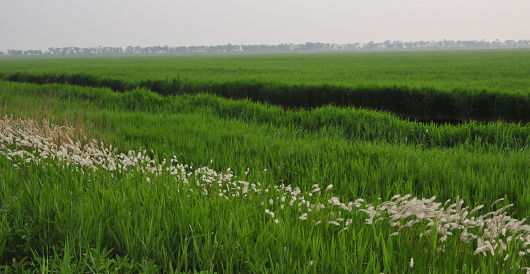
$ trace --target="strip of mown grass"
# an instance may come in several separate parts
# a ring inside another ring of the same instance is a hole
[[[144,80],[135,82],[127,80],[100,78],[89,74],[43,74],[15,72],[17,73],[0,74],[0,78],[7,81],[46,84],[54,83],[78,85],[88,87],[106,87],[116,91],[128,91],[139,87],[149,89],[164,96],[171,95],[209,93],[232,99],[250,99],[257,102],[263,102],[288,108],[303,108],[310,109],[327,105],[333,105],[343,107],[359,107],[392,112],[402,117],[414,120],[441,122],[460,122],[472,120],[483,121],[491,121],[500,120],[526,123],[530,121],[530,94],[526,95],[514,93],[499,93],[458,90],[451,92],[442,92],[431,89],[413,89],[398,87],[373,87],[353,88],[325,85],[316,86],[296,85],[289,85],[273,83],[239,82],[212,83],[204,82],[191,82],[178,79],[168,80]]]
[[[336,195],[347,198],[362,197],[370,201],[385,200],[397,193],[410,193],[422,197],[438,196],[441,201],[459,196],[473,205],[489,204],[502,196],[515,205],[509,214],[523,218],[530,213],[530,193],[525,186],[530,180],[530,155],[528,151],[528,126],[499,123],[482,125],[438,126],[401,121],[391,115],[367,111],[329,107],[312,111],[294,111],[243,101],[232,101],[209,95],[162,97],[143,89],[119,94],[108,90],[59,85],[42,86],[0,82],[0,112],[18,117],[47,118],[56,123],[68,123],[124,151],[143,147],[154,150],[155,156],[177,154],[181,162],[223,170],[230,167],[241,177],[249,167],[248,180],[266,185],[290,184],[306,189],[315,183],[323,185],[333,184]],[[152,178],[149,184],[140,174],[131,177],[113,176],[109,172],[82,173],[51,163],[46,167],[30,165],[15,170],[10,162],[0,157],[0,263],[6,271],[14,271],[34,269],[66,272],[145,271],[291,272],[404,272],[408,271],[467,272],[496,272],[529,263],[523,257],[505,262],[500,256],[484,257],[473,255],[474,246],[462,244],[457,238],[448,239],[443,253],[435,238],[417,239],[421,229],[414,229],[392,238],[390,228],[381,223],[374,226],[365,225],[362,216],[354,218],[353,229],[338,234],[331,225],[318,227],[297,221],[276,224],[263,212],[262,197],[245,200],[226,200],[222,198],[189,198],[177,188],[174,178],[162,177]],[[414,257],[414,268],[408,266]]]

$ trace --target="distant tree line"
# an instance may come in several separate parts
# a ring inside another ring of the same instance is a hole
[[[411,50],[440,50],[463,49],[490,49],[513,48],[530,48],[530,40],[510,40],[500,41],[470,40],[464,41],[460,40],[424,41],[402,42],[404,41],[386,41],[378,43],[372,41],[363,44],[359,43],[340,44],[326,43],[283,44],[273,45],[231,45],[233,44],[210,46],[182,46],[178,47],[162,46],[142,47],[138,46],[116,47],[90,47],[86,48],[72,47],[50,48],[46,51],[40,50],[20,50],[10,49],[6,52],[0,52],[0,56],[113,56],[146,55],[172,55],[195,54],[226,54],[249,53],[284,53],[307,52],[344,52],[367,51],[388,51]]]

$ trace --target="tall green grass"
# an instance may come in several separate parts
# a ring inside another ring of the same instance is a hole
[[[290,220],[276,224],[262,212],[261,197],[228,200],[218,197],[187,196],[188,192],[175,187],[177,183],[171,178],[157,178],[146,184],[143,176],[119,178],[109,176],[107,172],[81,173],[51,162],[44,168],[32,164],[15,170],[10,162],[0,157],[0,173],[2,177],[0,202],[2,213],[0,224],[0,269],[9,272],[126,272],[221,272],[225,273],[260,272],[290,273],[295,272],[362,272],[367,273],[424,272],[429,271],[494,273],[504,269],[516,271],[519,265],[526,265],[528,261],[513,254],[513,258],[506,262],[500,256],[484,257],[472,255],[475,247],[460,242],[456,237],[448,240],[443,253],[435,237],[418,238],[421,228],[405,231],[398,237],[390,236],[392,229],[382,223],[371,226],[364,224],[362,216],[353,217],[354,222],[350,229],[341,233],[329,225],[314,226],[310,223]],[[413,257],[414,267],[408,266]]]
[[[153,113],[182,113],[199,112],[228,120],[236,119],[240,121],[293,129],[299,134],[311,133],[316,134],[323,132],[327,135],[336,135],[347,140],[359,140],[416,146],[425,148],[466,146],[489,150],[526,150],[530,143],[530,126],[499,122],[483,124],[474,122],[457,125],[444,125],[419,123],[402,120],[392,114],[353,108],[342,108],[329,106],[308,110],[287,110],[279,107],[254,103],[247,100],[240,101],[224,99],[213,95],[204,94],[163,97],[146,90],[136,90],[124,93],[114,93],[106,89],[97,89],[60,85],[34,85],[0,82],[0,88],[4,89],[4,101],[17,95],[44,98],[57,98],[90,104],[105,109],[115,109]],[[25,96],[20,101],[11,105],[28,104]]]
[[[310,109],[331,104],[336,106],[349,107],[359,107],[389,111],[406,118],[423,121],[450,122],[458,122],[471,120],[488,121],[501,120],[526,123],[530,121],[530,95],[465,91],[441,92],[430,89],[411,90],[407,88],[390,87],[360,88],[348,88],[325,85],[319,86],[289,86],[276,83],[272,84],[244,82],[208,83],[203,82],[197,83],[178,80],[143,80],[139,82],[133,82],[126,80],[99,78],[86,74],[43,74],[13,73],[0,76],[0,78],[8,81],[47,84],[52,83],[69,84],[92,87],[106,87],[116,91],[128,91],[139,87],[149,89],[164,96],[171,95],[208,93],[232,99],[249,99],[289,108],[303,108]]]
[[[139,90],[122,94],[114,93],[108,90],[92,89],[58,85],[48,86],[3,83],[0,98],[3,113],[39,118],[48,117],[57,123],[69,123],[89,130],[91,135],[119,147],[125,151],[142,147],[153,149],[162,156],[181,155],[181,161],[207,166],[213,160],[213,167],[220,170],[230,167],[240,174],[250,167],[252,179],[273,184],[283,183],[309,186],[315,183],[335,184],[346,197],[390,198],[395,193],[410,193],[427,196],[435,195],[444,199],[459,196],[468,200],[487,203],[505,196],[518,202],[518,209],[527,213],[528,193],[520,189],[530,178],[528,144],[530,127],[499,123],[485,125],[467,124],[456,126],[426,125],[402,121],[390,115],[366,111],[337,109],[330,107],[314,111],[293,111],[242,101],[232,101],[208,95],[161,97],[148,91]]]
[[[427,88],[445,92],[456,90],[481,91],[526,94],[530,92],[528,74],[530,63],[530,49],[517,50],[442,51],[418,52],[378,53],[304,54],[238,55],[210,56],[140,57],[92,58],[20,58],[0,59],[0,73],[20,72],[54,74],[88,74],[98,77],[131,81],[179,79],[195,83],[249,82],[315,86],[327,85],[354,88],[363,87],[402,87],[414,90]]]
[[[528,150],[528,126],[500,123],[437,126],[403,121],[392,115],[370,111],[329,107],[313,110],[290,110],[244,101],[233,101],[210,95],[194,95],[163,97],[145,90],[117,93],[108,90],[61,85],[35,85],[0,82],[0,112],[18,117],[47,118],[56,123],[69,124],[124,151],[146,147],[160,157],[177,154],[180,161],[198,166],[209,165],[220,171],[230,167],[241,177],[250,168],[248,180],[266,185],[289,184],[306,189],[315,183],[335,185],[334,194],[347,198],[362,197],[370,201],[385,200],[397,193],[410,193],[423,197],[437,196],[442,200],[460,196],[472,205],[488,204],[502,196],[515,205],[510,214],[524,219],[530,212],[530,193],[525,186],[530,182],[530,154]],[[276,225],[263,211],[263,197],[226,200],[222,198],[191,196],[176,187],[179,183],[169,177],[155,177],[148,184],[141,174],[125,177],[101,171],[82,173],[50,161],[46,167],[29,164],[16,169],[4,158],[0,158],[0,269],[10,272],[35,270],[42,272],[278,272],[386,273],[405,272],[469,272],[494,273],[502,271],[516,271],[517,265],[527,265],[529,260],[513,255],[507,262],[500,257],[473,256],[474,247],[451,237],[442,252],[435,237],[418,239],[421,228],[401,233],[398,237],[389,236],[393,231],[385,224],[365,225],[363,216],[354,217],[353,228],[340,234],[331,226],[318,226],[289,219]],[[410,258],[414,258],[414,268],[409,267]]]
[[[474,204],[488,203],[502,196],[515,203],[514,216],[528,216],[529,194],[524,186],[530,181],[528,139],[521,138],[529,128],[500,123],[484,125],[436,126],[401,121],[391,115],[351,109],[347,110],[329,107],[312,111],[294,111],[242,101],[232,101],[209,95],[161,97],[143,89],[120,94],[105,90],[58,85],[40,86],[22,84],[0,83],[1,113],[23,117],[48,118],[55,122],[72,124],[124,150],[146,147],[161,155],[178,154],[181,161],[204,165],[213,160],[213,167],[221,170],[230,167],[240,174],[250,167],[249,180],[271,185],[283,183],[308,188],[314,183],[335,184],[337,193],[344,197],[364,197],[373,201],[399,193],[411,193],[421,196],[437,195],[441,199],[462,197]],[[486,259],[472,255],[473,247],[450,239],[444,252],[429,239],[417,240],[420,231],[413,230],[391,238],[389,227],[382,224],[371,226],[365,225],[361,216],[354,218],[354,229],[339,234],[330,227],[316,228],[301,222],[274,223],[261,212],[260,199],[226,201],[220,198],[189,198],[175,187],[177,183],[171,178],[159,177],[147,184],[142,176],[114,177],[104,171],[86,174],[52,163],[46,167],[31,165],[15,170],[10,161],[0,158],[0,264],[5,271],[119,272],[198,271],[239,272],[406,272],[410,271],[467,272],[494,272],[527,263],[524,258],[506,262],[497,257]],[[450,148],[418,138],[406,142],[398,141],[411,131],[436,133],[433,138],[454,140]],[[498,138],[483,142],[473,131],[485,136],[497,131]],[[348,134],[346,123],[363,125],[363,129]],[[410,257],[415,259],[414,269],[409,266]],[[395,136],[383,134],[395,130]]]
[[[96,87],[106,87],[119,91],[131,90],[137,87],[146,88],[163,95],[189,93],[211,93],[230,98],[241,99],[246,98],[287,107],[310,108],[332,104],[339,106],[351,106],[390,111],[402,117],[424,121],[459,122],[471,119],[484,121],[501,120],[520,122],[530,122],[530,83],[527,76],[530,66],[529,50],[506,50],[502,51],[482,51],[399,53],[325,54],[166,57],[106,58],[66,58],[0,59],[0,76],[5,80],[39,83],[66,83]]]

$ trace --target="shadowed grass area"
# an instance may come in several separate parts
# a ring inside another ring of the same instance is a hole
[[[530,95],[502,93],[478,92],[459,90],[451,92],[442,92],[427,88],[412,90],[406,87],[365,87],[349,88],[326,85],[313,86],[301,85],[292,86],[276,83],[236,82],[215,83],[182,81],[177,79],[169,80],[144,80],[137,82],[126,80],[100,78],[86,74],[30,74],[17,72],[12,74],[0,75],[0,79],[15,82],[21,82],[41,84],[49,84],[53,83],[78,85],[88,87],[104,87],[121,92],[133,90],[140,87],[148,89],[165,96],[171,95],[194,94],[213,94],[231,99],[249,99],[253,101],[271,104],[293,109],[301,108],[312,109],[330,104],[339,107],[360,107],[378,110],[389,111],[407,119],[441,123],[457,123],[471,120],[484,121],[491,121],[500,120],[527,123],[530,119]]]

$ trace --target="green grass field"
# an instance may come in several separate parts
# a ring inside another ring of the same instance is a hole
[[[154,164],[163,164],[163,159],[175,157],[179,163],[192,165],[189,175],[175,176],[167,172],[143,172],[139,169],[94,170],[51,158],[35,161],[5,153],[0,154],[0,270],[8,272],[214,272],[292,272],[371,273],[457,272],[472,273],[523,272],[530,264],[527,246],[530,229],[506,218],[503,207],[512,203],[506,214],[520,221],[530,215],[530,125],[503,122],[450,124],[420,123],[404,120],[391,113],[350,107],[325,106],[308,109],[289,109],[251,101],[227,99],[210,94],[187,94],[163,96],[145,89],[117,92],[104,88],[57,84],[35,84],[0,81],[0,115],[37,121],[26,133],[37,136],[45,118],[54,124],[72,126],[71,134],[64,128],[51,136],[60,144],[69,142],[65,136],[82,140],[80,132],[114,147],[118,153],[146,149]],[[106,78],[134,81],[180,77],[196,82],[269,81],[273,83],[426,87],[442,91],[457,89],[490,91],[506,94],[529,94],[530,51],[501,51],[302,55],[221,56],[69,59],[0,59],[0,73],[83,73]],[[379,206],[397,194],[409,194],[420,199],[435,196],[445,211],[421,208],[432,206],[431,202],[413,200],[400,216]],[[24,137],[16,142],[11,142],[9,123],[0,124],[2,152],[26,150],[36,155],[44,155],[32,144],[43,138]],[[369,203],[382,212],[381,220],[368,225]],[[257,185],[259,191],[250,190],[247,196],[237,186],[247,183]],[[356,206],[358,197],[365,200],[359,208],[346,210],[349,201]],[[285,191],[287,185],[300,188],[301,194]],[[463,231],[478,235],[479,239],[467,239]],[[472,225],[479,220],[488,230]],[[470,212],[477,205],[485,205],[482,210]],[[465,200],[464,209],[458,205],[458,198]],[[412,220],[410,227],[397,228]]]
[[[351,87],[364,86],[377,86],[381,87],[400,86],[411,88],[432,88],[443,91],[451,91],[455,89],[470,90],[482,90],[511,93],[530,94],[530,50],[504,50],[500,51],[462,51],[428,52],[377,53],[253,55],[155,57],[105,58],[5,59],[0,61],[0,73],[19,72],[60,73],[85,73],[103,77],[130,80],[161,80],[176,78],[186,79],[195,82],[209,82],[248,81],[311,85],[327,84]]]
[[[4,59],[0,64],[0,80],[35,83],[57,83],[96,87],[107,87],[117,91],[128,91],[139,87],[149,89],[162,95],[209,93],[232,99],[246,99],[291,108],[313,108],[329,105],[366,108],[391,112],[409,120],[458,123],[471,120],[487,122],[500,120],[526,123],[530,122],[529,61],[529,50],[481,51],[398,53],[267,55],[159,57],[56,59]]]

